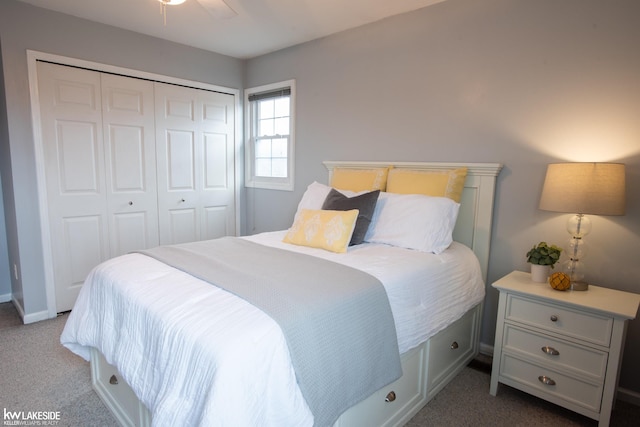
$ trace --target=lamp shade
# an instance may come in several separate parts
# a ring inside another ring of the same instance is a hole
[[[614,163],[556,163],[548,165],[539,206],[542,210],[583,214],[606,215],[625,215],[625,169],[624,164]]]

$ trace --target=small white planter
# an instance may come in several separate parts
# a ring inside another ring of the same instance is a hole
[[[535,282],[542,283],[546,283],[550,274],[551,268],[549,265],[543,265],[531,264],[531,280]]]

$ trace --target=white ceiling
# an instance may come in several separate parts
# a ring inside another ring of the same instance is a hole
[[[166,7],[166,26],[161,15],[161,5],[158,0],[19,0],[33,5],[121,28],[239,58],[250,58],[376,21],[391,16],[422,8],[445,0],[223,0],[238,14],[231,18],[213,18],[197,0],[187,0],[184,4]]]

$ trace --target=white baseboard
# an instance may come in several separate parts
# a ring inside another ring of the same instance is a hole
[[[493,356],[493,352],[494,348],[492,345],[489,345],[481,342],[480,344],[479,351],[482,354],[488,356]]]
[[[48,310],[46,310],[26,315],[24,309],[21,305],[17,300],[12,298],[11,301],[15,307],[24,324],[34,323],[39,321],[46,320],[50,318]]]
[[[640,407],[640,393],[624,388],[618,386],[617,393],[617,399]]]
[[[0,303],[10,302],[12,298],[12,294],[10,293],[6,294],[4,294],[0,295]]]
[[[24,309],[20,303],[14,298],[13,297],[11,301],[18,312],[18,314],[23,320],[23,324],[25,315]]]
[[[36,322],[50,319],[49,313],[47,309],[43,311],[37,312],[22,316],[23,322],[25,324],[35,323]]]

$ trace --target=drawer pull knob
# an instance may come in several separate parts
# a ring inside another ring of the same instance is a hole
[[[391,402],[395,401],[396,397],[396,395],[394,391],[392,391],[388,393],[385,399],[385,402]]]
[[[551,315],[550,319],[552,322],[556,322],[558,319],[557,315]]]
[[[118,384],[118,380],[116,376],[114,375],[112,375],[109,380],[109,383],[113,385],[117,385]]]
[[[451,344],[450,348],[454,350],[459,348],[459,346],[457,342],[455,341]]]
[[[552,347],[546,346],[545,346],[541,348],[544,353],[551,355],[556,356],[560,354],[559,351],[558,351]]]
[[[556,385],[556,382],[552,379],[546,376],[539,376],[538,379],[541,382],[546,385],[548,385],[552,386]]]

